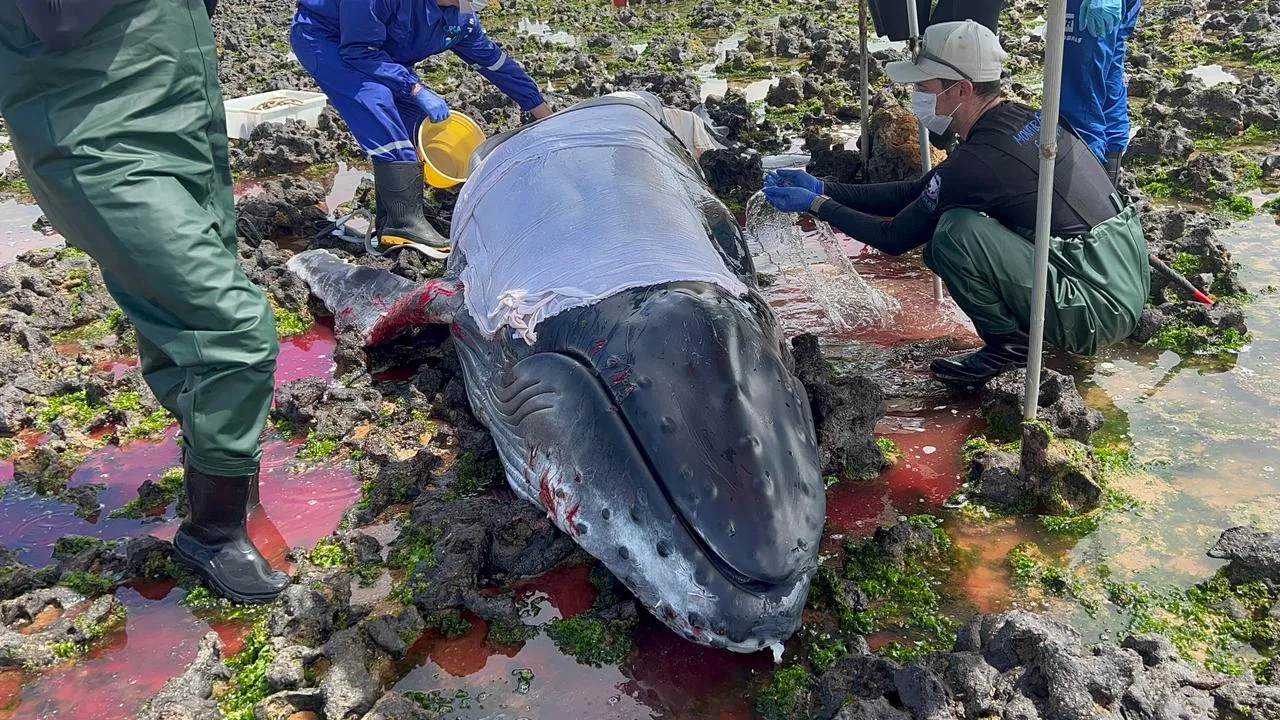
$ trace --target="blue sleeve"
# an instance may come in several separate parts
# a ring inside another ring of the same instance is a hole
[[[451,49],[459,58],[468,63],[506,95],[516,102],[523,111],[528,111],[543,103],[544,99],[536,84],[520,65],[505,54],[487,35],[478,23],[474,23]]]
[[[397,94],[409,96],[420,78],[408,68],[393,61],[381,48],[386,36],[386,21],[392,16],[384,0],[343,0],[340,4],[340,20],[341,32],[340,55],[346,63],[390,88]]]

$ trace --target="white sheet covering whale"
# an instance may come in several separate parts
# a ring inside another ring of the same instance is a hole
[[[465,304],[481,331],[490,335],[504,328],[533,343],[540,322],[567,309],[586,306],[627,289],[681,280],[710,282],[737,296],[747,291],[709,242],[702,206],[716,201],[691,161],[707,137],[690,133],[685,146],[662,124],[628,120],[627,116],[647,111],[633,104],[612,104],[569,115],[557,122],[534,123],[502,142],[475,167],[458,198],[452,220],[451,243],[468,258],[460,278],[467,289]],[[613,97],[639,98],[657,120],[670,115],[651,93],[615,93]]]

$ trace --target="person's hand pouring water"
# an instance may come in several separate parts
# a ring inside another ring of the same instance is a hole
[[[801,170],[793,169],[779,169],[766,174],[763,191],[767,201],[776,209],[786,212],[804,212],[810,210],[815,199],[825,191],[825,182]]]

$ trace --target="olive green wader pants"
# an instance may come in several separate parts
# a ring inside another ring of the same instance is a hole
[[[260,438],[272,397],[278,345],[273,313],[262,292],[238,266],[234,202],[227,152],[227,136],[210,21],[202,0],[120,0],[74,50],[47,51],[26,25],[13,0],[0,0],[0,107],[26,181],[55,230],[98,262],[108,289],[137,330],[142,373],[161,404],[180,419],[188,460],[195,469],[214,476],[247,476],[257,471],[261,455]]]
[[[1149,254],[1136,207],[1130,206],[1083,237],[1066,239],[1050,238],[1044,341],[1061,349],[1087,356],[1132,334],[1150,291]],[[943,279],[954,300],[973,322],[980,335],[1005,335],[1029,332],[1032,303],[1034,242],[989,217],[965,208],[945,211],[924,253],[925,264]]]

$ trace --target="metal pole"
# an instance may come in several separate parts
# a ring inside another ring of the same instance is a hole
[[[921,42],[921,36],[916,0],[905,0],[907,5],[910,42],[913,48]],[[919,127],[922,174],[926,174],[932,170],[931,151],[928,130],[923,123],[918,123]],[[933,278],[933,292],[935,301],[941,301],[943,297],[943,284],[940,277],[935,274]]]
[[[860,152],[864,179],[869,157],[869,76],[868,41],[867,0],[860,0],[859,6],[860,46],[861,50],[860,97],[861,106],[860,125]]]
[[[1032,295],[1032,310],[1023,415],[1025,421],[1034,419],[1037,411],[1047,288],[1047,271],[1053,197],[1054,175],[1057,151],[1056,140],[1059,116],[1059,107],[1066,19],[1066,0],[1049,0],[1047,9],[1046,48],[1040,135],[1040,156]]]

